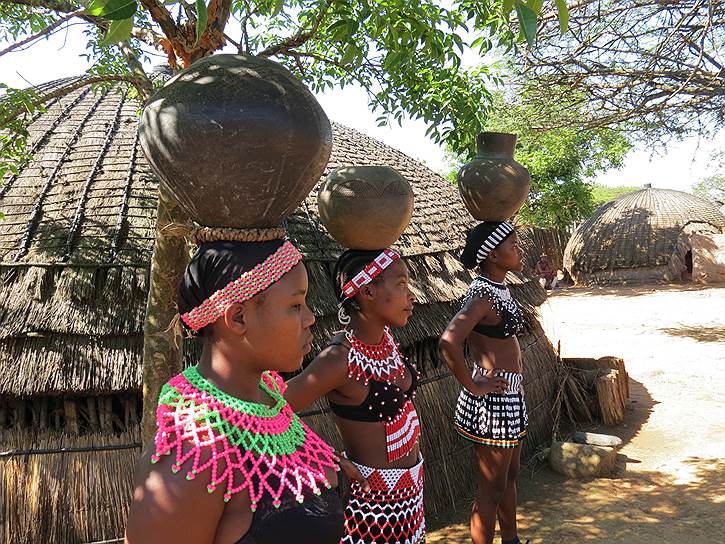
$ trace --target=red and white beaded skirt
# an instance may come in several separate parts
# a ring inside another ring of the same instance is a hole
[[[345,511],[345,534],[340,544],[422,544],[425,536],[425,525],[423,495],[423,462],[422,457],[415,466],[405,469],[380,469],[354,463],[368,482],[371,489],[366,493],[357,482],[351,482],[350,499]]]

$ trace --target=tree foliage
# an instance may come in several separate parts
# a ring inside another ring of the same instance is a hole
[[[614,200],[626,194],[638,191],[642,188],[641,187],[629,186],[619,186],[613,187],[594,184],[592,188],[592,193],[593,205],[595,209],[606,203]]]
[[[316,91],[356,83],[366,90],[381,124],[411,116],[428,122],[428,134],[437,142],[445,142],[459,150],[469,146],[484,123],[491,98],[489,89],[498,79],[485,63],[472,69],[462,66],[462,53],[472,44],[482,54],[499,47],[513,49],[518,41],[533,42],[537,18],[544,5],[544,0],[454,0],[443,5],[435,0],[358,0],[354,1],[332,0],[148,0],[0,0],[0,40],[11,44],[0,55],[31,47],[42,38],[78,23],[85,27],[89,57],[95,64],[87,79],[97,85],[105,81],[133,86],[143,100],[152,92],[152,83],[142,67],[143,55],[162,52],[172,67],[181,68],[231,43],[239,53],[261,56],[282,63]],[[0,112],[0,130],[16,131],[18,118],[26,122],[33,116],[27,104],[38,107],[45,98],[42,93],[19,104],[5,104]],[[20,157],[17,145],[0,151],[6,163]],[[564,2],[550,0],[565,21],[567,10]]]
[[[721,206],[725,203],[725,151],[721,150],[712,154],[710,159],[711,169],[713,173],[703,178],[693,185],[692,191],[695,195],[708,200]]]
[[[570,32],[560,37],[554,17],[543,14],[536,45],[519,58],[519,83],[537,90],[528,97],[533,102],[554,97],[562,111],[571,110],[587,114],[571,120],[572,125],[593,128],[625,126],[639,137],[658,140],[669,136],[680,137],[691,132],[703,133],[718,130],[725,120],[725,0],[694,0],[685,2],[670,0],[581,0],[570,5],[568,25]]]

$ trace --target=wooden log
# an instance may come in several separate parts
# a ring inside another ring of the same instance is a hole
[[[39,400],[39,427],[42,429],[47,429],[49,422],[48,411],[49,413],[48,406],[48,400],[45,396]]]
[[[567,365],[574,368],[587,371],[590,370],[619,370],[619,375],[618,380],[625,399],[629,399],[629,380],[623,359],[611,356],[608,356],[597,359],[591,358],[565,358],[561,360]]]
[[[7,405],[4,401],[0,400],[0,430],[4,429],[6,427],[7,423]]]
[[[606,425],[614,425],[620,423],[624,420],[625,410],[626,404],[618,370],[611,370],[606,374],[601,376],[597,379],[596,386],[596,390],[602,422]]]
[[[65,430],[70,434],[74,434],[76,435],[80,433],[80,429],[77,406],[74,400],[70,399],[64,399],[63,404],[63,410],[65,421]]]
[[[96,404],[96,399],[93,397],[88,397],[86,400],[86,407],[88,414],[88,422],[90,429],[94,432],[98,432],[100,428],[98,412]]]
[[[112,400],[110,396],[106,396],[98,398],[99,414],[99,423],[102,431],[107,432],[112,432],[113,428]]]

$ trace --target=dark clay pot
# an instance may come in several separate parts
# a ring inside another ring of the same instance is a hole
[[[527,198],[530,188],[530,176],[527,169],[513,159],[517,136],[513,134],[487,132],[477,135],[477,156],[459,170],[457,178],[459,191],[465,205],[473,217],[480,221],[500,221],[507,220],[518,211]]]
[[[331,235],[342,245],[350,249],[369,250],[382,249],[394,244],[409,224],[413,211],[414,198],[412,189],[408,180],[395,170],[387,166],[354,166],[335,170],[330,173],[318,193],[317,201],[321,221]]]
[[[192,219],[204,226],[243,228],[274,226],[289,215],[310,192],[323,173],[331,152],[332,136],[330,122],[314,96],[287,69],[272,61],[248,55],[219,54],[201,59],[173,78],[148,101],[140,122],[140,139],[143,150],[157,176]]]

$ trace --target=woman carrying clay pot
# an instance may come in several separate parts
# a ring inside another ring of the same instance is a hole
[[[383,543],[417,544],[423,541],[425,533],[422,460],[418,444],[419,426],[417,414],[412,402],[419,377],[416,367],[404,358],[390,331],[391,327],[404,327],[412,314],[414,297],[408,285],[409,275],[407,266],[394,250],[371,251],[349,250],[341,255],[335,266],[336,292],[340,301],[340,320],[345,327],[301,374],[289,381],[285,396],[294,410],[301,410],[326,395],[342,438],[347,456],[367,479],[367,483],[352,482],[350,500],[345,512],[345,534],[341,542],[345,544]]]
[[[528,421],[522,386],[522,360],[520,347],[516,337],[523,325],[522,315],[505,282],[507,272],[523,270],[522,254],[514,227],[506,221],[480,223],[469,232],[461,259],[467,269],[477,269],[479,274],[473,281],[463,299],[461,308],[448,325],[440,340],[440,350],[445,361],[463,387],[456,406],[454,422],[456,430],[466,439],[474,443],[479,484],[471,516],[471,537],[474,544],[492,544],[498,518],[503,544],[519,544],[516,517],[517,498],[515,481],[520,467],[521,444],[525,435]],[[469,371],[464,353],[466,342],[475,363],[473,374]]]
[[[137,465],[134,494],[126,532],[126,543],[175,542],[230,544],[277,544],[282,543],[339,544],[343,529],[343,505],[338,492],[338,458],[334,451],[304,424],[283,398],[284,385],[277,372],[296,371],[311,348],[313,316],[305,302],[309,280],[299,252],[290,242],[278,239],[254,243],[223,241],[202,243],[187,267],[177,294],[180,316],[185,326],[203,339],[203,351],[198,363],[170,380],[162,389],[156,414],[157,432],[153,443]]]

